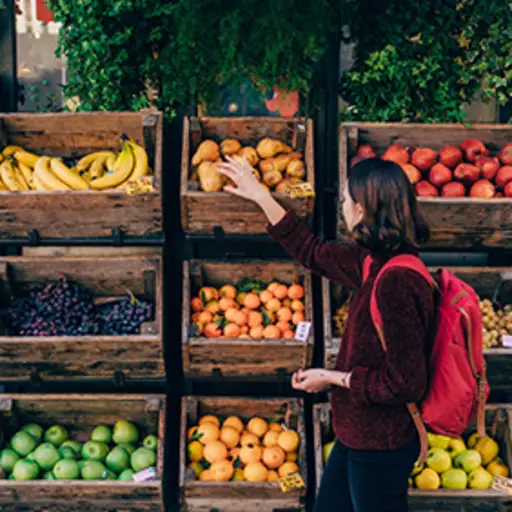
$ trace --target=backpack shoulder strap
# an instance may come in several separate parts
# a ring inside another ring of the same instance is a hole
[[[373,261],[371,255],[369,254],[364,258],[363,262],[362,271],[362,280],[363,284],[368,278],[370,273],[371,266]]]

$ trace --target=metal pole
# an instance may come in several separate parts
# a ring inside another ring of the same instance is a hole
[[[16,111],[16,93],[17,89],[16,66],[16,42],[15,19],[15,7],[14,0],[4,0],[4,3],[0,2],[0,111]]]

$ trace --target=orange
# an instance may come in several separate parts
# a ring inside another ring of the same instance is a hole
[[[305,293],[304,289],[301,285],[297,284],[294,284],[288,288],[288,297],[293,300],[299,300],[303,298]]]
[[[292,319],[293,314],[290,308],[282,307],[277,312],[277,317],[279,321],[290,322]]]
[[[219,418],[214,415],[209,414],[204,416],[203,416],[199,419],[198,423],[199,427],[205,423],[211,423],[217,426],[218,427],[220,427],[220,422]]]
[[[227,481],[231,479],[233,475],[234,471],[233,465],[229,462],[225,460],[221,460],[223,461],[218,461],[212,464],[209,469],[212,476],[212,481]]]
[[[246,325],[245,325],[241,327],[241,333],[245,335],[247,335],[247,337],[249,337],[248,335],[249,331],[249,327]]]
[[[250,336],[248,334],[244,333],[243,333],[238,336],[238,339],[250,339]]]
[[[282,301],[282,306],[288,308],[290,308],[291,304],[291,300],[287,298]]]
[[[249,308],[245,307],[240,310],[245,313],[248,316],[251,311]]]
[[[303,312],[295,312],[293,315],[292,319],[292,323],[297,326],[299,323],[305,321],[305,316]]]
[[[251,338],[255,339],[259,339],[263,338],[264,328],[264,327],[260,325],[261,326],[253,327],[254,328],[250,329],[249,334]]]
[[[304,303],[299,300],[295,300],[291,302],[291,306],[292,311],[297,312],[304,311],[305,308]]]
[[[214,300],[213,300],[209,302],[208,302],[205,307],[205,310],[211,312],[209,313],[215,314],[219,312],[220,311],[220,307],[218,301]]]
[[[190,462],[199,462],[203,457],[204,449],[202,444],[198,441],[192,441],[188,444],[187,448],[187,452],[188,458]]]
[[[268,430],[263,439],[263,445],[266,447],[276,446],[277,445],[279,436],[279,432],[271,431],[273,430]]]
[[[219,337],[222,335],[222,331],[220,329],[218,324],[214,322],[207,324],[204,328],[204,333],[206,337],[213,338]]]
[[[199,297],[195,297],[191,299],[191,309],[196,312],[199,312],[203,310],[204,306],[203,302]]]
[[[191,322],[194,323],[198,323],[199,319],[200,313],[193,313],[191,316]]]
[[[279,436],[278,440],[278,444],[281,448],[287,452],[292,452],[296,451],[299,445],[300,441],[299,435],[295,431],[291,430],[284,430]]]
[[[198,296],[203,302],[207,302],[218,299],[219,295],[218,291],[215,288],[211,287],[204,287],[200,289]]]
[[[230,458],[234,461],[239,457],[241,448],[237,447],[230,450],[229,455]]]
[[[244,472],[244,476],[246,481],[253,482],[263,482],[267,481],[268,475],[268,471],[262,463],[258,462],[254,463],[250,463],[245,467]]]
[[[255,435],[259,438],[264,436],[268,429],[268,423],[263,419],[259,417],[253,417],[247,424],[247,431]]]
[[[258,462],[261,460],[262,454],[263,452],[261,447],[253,443],[249,443],[241,447],[239,457],[243,464],[248,464]]]
[[[244,326],[247,324],[248,320],[248,315],[243,311],[237,311],[232,320],[235,323],[239,326]]]
[[[273,312],[277,312],[281,307],[281,302],[275,298],[274,298],[270,300],[265,304],[265,307],[268,311]]]
[[[267,290],[274,294],[275,289],[280,286],[280,283],[276,282],[273,282],[268,285]]]
[[[283,429],[280,423],[276,422],[270,422],[269,425],[269,431],[274,432],[280,433],[284,430]]]
[[[219,306],[220,310],[225,311],[232,308],[237,308],[237,304],[234,300],[234,299],[227,297],[222,297],[219,302]]]
[[[212,423],[204,423],[198,427],[197,432],[197,436],[199,441],[204,445],[217,440],[219,436],[219,428]]]
[[[250,310],[254,310],[261,306],[261,302],[258,296],[254,293],[250,293],[248,294],[247,294],[244,300],[244,306],[250,309]]]
[[[272,292],[268,290],[265,290],[261,292],[259,297],[262,303],[265,304],[270,300],[274,297],[273,296]]]
[[[276,326],[280,331],[282,333],[286,332],[286,331],[290,330],[290,325],[288,321],[278,321],[276,324]]]
[[[278,470],[278,476],[282,478],[295,473],[299,473],[300,471],[299,467],[293,462],[285,462]]]
[[[229,416],[223,423],[223,427],[231,427],[235,429],[239,434],[242,433],[243,429],[244,429],[244,425],[242,421],[239,417],[235,416]]]
[[[202,311],[204,312],[199,313],[197,321],[201,324],[205,325],[211,323],[213,319],[213,316],[211,312],[207,311]]]
[[[231,285],[226,285],[222,287],[221,287],[219,291],[220,295],[223,297],[227,297],[233,299],[235,299],[237,295],[237,291],[235,287]]]
[[[266,339],[280,339],[281,337],[281,333],[278,327],[271,325],[268,326],[264,328],[263,337]]]
[[[282,333],[282,338],[285,339],[294,339],[295,335],[294,331],[290,329],[288,329]]]
[[[205,444],[204,451],[203,455],[205,460],[212,464],[218,461],[225,460],[228,455],[228,451],[224,443],[220,441],[216,440]]]
[[[271,470],[267,472],[267,482],[277,482],[279,481],[279,477],[276,471],[272,470]]]
[[[246,297],[247,293],[245,292],[241,292],[237,295],[236,299],[237,303],[241,305],[243,305],[245,297]]]
[[[187,433],[187,439],[190,440],[193,438],[196,433],[198,429],[198,426],[191,426],[193,427],[189,427]]]
[[[285,285],[280,285],[273,290],[274,297],[280,300],[281,300],[285,299],[288,295],[288,287]]]
[[[240,434],[238,430],[233,427],[229,426],[223,426],[220,432],[220,439],[229,449],[234,448],[237,446],[240,438]]]
[[[213,481],[213,477],[211,473],[210,469],[206,469],[199,474],[199,480],[202,481]]]
[[[286,461],[291,462],[296,462],[298,458],[298,456],[296,452],[290,452],[286,454]]]
[[[257,445],[259,444],[259,437],[254,434],[246,431],[242,433],[240,440],[240,444],[242,447],[248,444],[252,444]]]
[[[229,322],[234,322],[235,315],[240,312],[239,311],[238,308],[229,308],[225,313],[224,315],[225,319]]]
[[[263,324],[263,316],[261,312],[255,311],[250,311],[249,315],[248,316],[248,324],[251,328],[259,326]]]
[[[239,336],[240,334],[240,327],[234,323],[230,323],[225,326],[223,331],[225,336],[229,338],[235,338]]]
[[[263,453],[262,460],[266,467],[270,469],[276,469],[284,464],[286,455],[283,449],[278,446],[272,446],[264,449]]]

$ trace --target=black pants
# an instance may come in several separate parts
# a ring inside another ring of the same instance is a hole
[[[407,512],[408,479],[419,453],[419,440],[415,437],[413,441],[396,450],[377,451],[373,450],[354,450],[346,447],[338,439],[332,450],[324,471],[314,510],[316,512]]]

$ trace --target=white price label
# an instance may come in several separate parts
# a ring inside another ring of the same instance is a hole
[[[502,341],[503,347],[508,348],[512,348],[512,335],[505,335],[503,336],[502,337]]]
[[[151,481],[157,479],[156,467],[150,467],[134,474],[133,476],[133,480],[137,483],[139,483],[147,481]]]
[[[306,342],[308,340],[312,324],[311,322],[300,322],[297,326],[294,339],[297,341]]]
[[[501,277],[503,281],[512,281],[512,271],[505,271],[507,272],[502,272]]]

